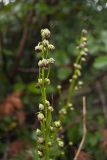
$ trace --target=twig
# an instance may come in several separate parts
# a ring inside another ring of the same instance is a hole
[[[105,95],[104,95],[102,87],[100,81],[97,81],[96,84],[96,88],[98,92],[102,105],[103,109],[103,113],[106,120],[107,120],[107,104]]]
[[[78,157],[82,148],[85,141],[86,135],[86,99],[84,95],[83,100],[83,136],[80,144],[78,149],[74,158],[74,160],[77,160]]]

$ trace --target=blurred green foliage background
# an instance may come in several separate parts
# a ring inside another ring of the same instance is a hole
[[[54,98],[53,102],[57,113],[57,106],[58,100],[57,85],[61,84],[63,89],[62,94],[63,97],[67,95],[68,83],[69,78],[72,76],[72,67],[76,57],[77,56],[76,47],[79,41],[81,31],[84,27],[89,31],[88,42],[88,49],[89,47],[88,59],[83,68],[83,73],[81,78],[84,82],[83,88],[74,95],[74,105],[75,111],[67,116],[66,121],[66,125],[70,123],[71,128],[65,132],[66,137],[66,141],[71,140],[73,144],[66,154],[66,159],[72,159],[80,141],[82,136],[82,119],[81,115],[82,105],[82,96],[87,96],[87,136],[85,144],[79,160],[106,160],[107,158],[107,107],[107,32],[107,0],[30,0],[0,0],[0,159],[3,160],[13,159],[13,156],[18,154],[15,159],[31,160],[31,156],[30,152],[34,147],[35,140],[33,133],[34,129],[37,125],[35,113],[39,102],[41,98],[39,89],[35,87],[38,76],[38,68],[37,64],[40,56],[36,54],[34,49],[40,39],[40,30],[46,27],[50,29],[52,33],[52,37],[51,40],[56,47],[55,53],[52,53],[56,61],[55,66],[51,73],[51,79],[52,83],[48,90],[48,94],[50,101]],[[25,147],[27,147],[27,155],[25,151]]]

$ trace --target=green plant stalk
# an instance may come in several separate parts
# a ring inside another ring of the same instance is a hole
[[[77,80],[73,79],[70,86],[68,99],[67,100],[67,104],[72,101],[72,96],[73,98],[75,87],[76,81]],[[81,57],[81,55],[80,52],[76,60],[76,64],[80,64],[79,63]],[[74,74],[72,75],[76,75],[76,73],[77,69],[75,67]]]
[[[46,93],[45,78],[45,70],[43,67],[41,72],[43,73],[41,73],[42,77],[42,84],[41,89],[43,102],[45,109],[45,116],[46,120],[44,124],[45,124],[44,128],[45,126],[45,135],[44,133],[45,137],[45,145],[44,154],[45,160],[49,160],[49,149],[48,144],[49,134],[48,129],[49,131],[49,126],[48,113],[48,109],[46,103],[47,98],[46,97]],[[42,53],[42,58],[44,58],[44,50]]]

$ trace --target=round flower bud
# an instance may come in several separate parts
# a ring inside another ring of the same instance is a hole
[[[87,54],[88,50],[87,48],[86,48],[84,48],[84,52],[86,52]]]
[[[56,128],[60,128],[61,124],[61,122],[59,121],[55,121],[54,124]]]
[[[81,61],[85,62],[86,60],[87,59],[83,57],[82,56]]]
[[[39,53],[40,52],[42,51],[42,46],[41,45],[37,45],[36,47],[35,45],[35,51]]]
[[[60,85],[58,85],[57,88],[59,90],[61,90],[62,86]]]
[[[69,145],[72,146],[73,144],[72,140],[71,142],[70,140]]]
[[[42,85],[42,79],[38,79],[38,84],[41,85]]]
[[[47,67],[49,62],[48,61],[47,59],[43,59],[42,61],[42,65],[43,67]]]
[[[50,37],[51,33],[49,30],[49,29],[46,28],[41,30],[41,35],[43,39],[46,39]]]
[[[49,44],[48,47],[49,50],[55,50],[55,46],[51,44]]]
[[[66,115],[67,113],[66,109],[64,108],[62,108],[59,112],[59,114]]]
[[[39,110],[42,110],[40,111],[44,110],[44,105],[43,104],[39,104]]]
[[[85,37],[83,37],[82,40],[83,42],[87,42],[87,38]]]
[[[49,111],[53,112],[53,110],[54,110],[52,106],[49,106],[48,109]]]
[[[46,105],[49,106],[50,104],[51,103],[47,100],[45,100]]]
[[[85,28],[84,30],[83,28],[82,33],[84,36],[88,34],[88,32]]]
[[[50,146],[52,146],[52,142],[49,141],[48,144],[48,146],[52,147]]]
[[[42,152],[38,150],[38,152],[37,152],[40,157],[44,156],[43,155],[43,153]]]
[[[38,136],[42,134],[40,133],[42,133],[40,129],[37,128],[36,131],[36,135]]]
[[[47,78],[45,78],[45,82],[48,86],[50,84],[50,80]]]
[[[73,79],[77,79],[79,77],[77,75],[73,75]]]
[[[79,85],[83,85],[83,81],[79,81],[78,84]]]
[[[37,143],[38,141],[39,144],[43,144],[44,142],[44,138],[42,137],[38,137]]]
[[[50,131],[53,131],[54,129],[54,127],[50,126]]]
[[[45,47],[47,47],[49,45],[49,41],[45,39],[44,38],[43,42],[42,42]]]
[[[70,84],[72,81],[72,79],[69,79]]]
[[[54,64],[55,62],[56,61],[52,58],[49,58],[48,61],[49,64]]]
[[[68,103],[67,105],[68,107],[72,107],[72,103]]]
[[[41,113],[40,112],[37,116],[39,121],[43,121],[44,119],[44,115]]]
[[[58,146],[60,147],[64,147],[64,142],[60,140],[58,142]]]
[[[42,64],[42,60],[39,60],[38,65],[40,67],[44,66]]]
[[[77,70],[76,72],[78,76],[81,76],[81,74],[80,70]]]

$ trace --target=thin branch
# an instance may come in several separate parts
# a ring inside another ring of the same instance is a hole
[[[86,99],[84,95],[83,100],[83,136],[80,144],[78,149],[74,158],[74,160],[78,160],[77,159],[84,144],[86,136]]]
[[[32,21],[34,14],[34,9],[33,9],[29,11],[27,18],[25,22],[25,23],[22,36],[20,41],[18,49],[16,53],[15,64],[14,70],[12,76],[13,77],[16,73],[17,69],[19,65],[20,60],[24,52],[25,45],[28,37],[29,29],[32,23]],[[33,3],[34,4],[37,2],[34,0]]]
[[[98,92],[102,105],[103,109],[103,113],[106,120],[107,120],[107,104],[105,94],[104,95],[103,91],[100,81],[97,81],[96,84],[96,88]]]

